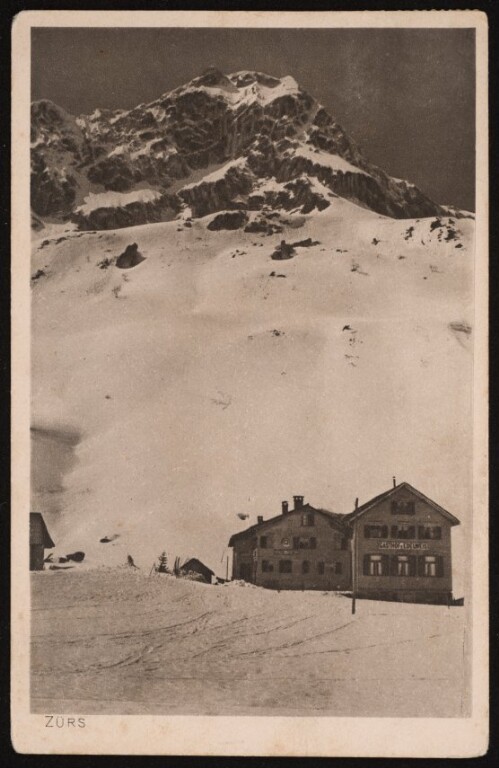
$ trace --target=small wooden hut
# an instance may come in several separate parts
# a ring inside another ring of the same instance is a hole
[[[181,572],[184,574],[191,573],[196,573],[203,577],[204,581],[210,585],[212,581],[212,576],[214,576],[214,572],[199,560],[196,558],[191,558],[184,563],[181,568]]]

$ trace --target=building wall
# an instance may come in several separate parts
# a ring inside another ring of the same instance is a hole
[[[255,563],[254,554],[257,540],[256,536],[249,534],[248,536],[238,540],[233,549],[233,579],[240,579],[254,583],[255,579]]]
[[[305,508],[284,514],[272,524],[253,531],[248,537],[238,541],[234,547],[234,578],[245,578],[260,586],[277,589],[308,589],[337,590],[349,589],[351,581],[351,555],[343,534],[326,516]],[[303,515],[313,514],[314,525],[304,525]],[[284,573],[282,563],[287,564],[291,571]],[[242,574],[252,573],[249,579]]]
[[[30,544],[30,570],[43,570],[44,560],[44,550],[43,545],[39,544]]]
[[[451,546],[451,526],[447,519],[431,506],[405,488],[380,502],[362,515],[355,523],[355,552],[354,556],[356,576],[355,591],[358,596],[403,600],[424,600],[445,602],[452,592]],[[421,530],[433,526],[433,535],[437,535],[440,527],[440,538],[424,538]],[[406,504],[404,511],[399,507],[396,512],[391,510],[393,501]],[[369,527],[369,536],[365,531]],[[395,525],[398,531],[392,530]]]

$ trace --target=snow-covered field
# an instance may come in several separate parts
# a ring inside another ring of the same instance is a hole
[[[32,574],[32,711],[89,714],[192,714],[384,716],[459,717],[467,714],[464,660],[465,646],[463,608],[358,601],[354,616],[348,598],[317,592],[273,592],[254,587],[230,585],[212,586],[129,570],[101,568],[83,572],[41,572]]]
[[[336,197],[328,209],[307,218],[303,227],[272,236],[236,231],[211,232],[206,228],[211,216],[185,224],[177,221],[102,232],[51,231],[47,245],[42,229],[33,245],[33,280],[32,327],[33,508],[43,513],[61,556],[78,548],[86,553],[85,565],[122,564],[129,553],[146,570],[163,549],[172,554],[199,557],[221,576],[225,575],[225,548],[231,534],[263,517],[279,513],[281,500],[300,493],[312,504],[344,513],[391,486],[392,474],[412,484],[461,519],[462,525],[453,532],[454,594],[463,595],[469,570],[468,549],[471,519],[471,385],[473,330],[473,220],[454,220],[458,239],[446,239],[448,219],[435,228],[434,219],[398,220],[388,219]],[[291,261],[272,261],[270,255],[283,236],[289,242],[311,237],[318,244],[298,250]],[[105,264],[135,241],[145,260],[131,270]],[[99,544],[101,537],[119,535],[112,543]],[[243,523],[236,515],[240,512],[250,515]]]

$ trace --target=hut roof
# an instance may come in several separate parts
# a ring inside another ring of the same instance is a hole
[[[197,567],[201,567],[205,572],[209,572],[210,574],[214,575],[214,571],[213,571],[200,560],[196,558],[190,558],[182,565],[182,569],[187,571]]]

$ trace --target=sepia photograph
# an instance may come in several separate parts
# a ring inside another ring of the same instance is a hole
[[[15,691],[23,722],[39,723],[32,734],[51,751],[114,752],[92,735],[92,724],[116,718],[137,727],[146,715],[170,724],[199,722],[212,754],[364,754],[362,746],[333,746],[334,723],[391,725],[392,740],[371,755],[477,754],[487,741],[485,684],[486,628],[486,409],[485,365],[487,248],[486,229],[486,136],[479,136],[486,92],[485,17],[477,12],[406,14],[325,14],[320,26],[306,14],[186,13],[22,13],[14,30],[19,143],[17,214],[19,304],[14,317],[24,375],[18,390],[19,462],[14,535],[14,587],[24,590],[26,644],[20,647]],[[309,723],[308,739],[247,748],[255,716],[265,732]],[[143,737],[138,754],[199,753],[186,734],[184,746]],[[469,754],[442,732],[476,722],[481,723]],[[223,746],[213,733],[230,717],[232,735]],[[399,744],[394,734],[410,727],[421,733]],[[428,722],[428,746],[420,744],[423,724]]]

